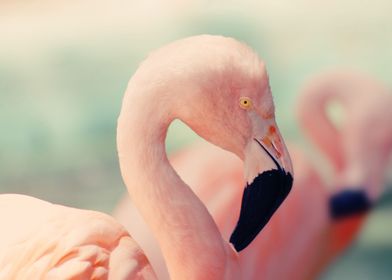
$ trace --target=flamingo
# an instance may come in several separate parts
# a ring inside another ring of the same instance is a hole
[[[328,71],[311,78],[303,88],[297,102],[297,115],[303,130],[329,160],[334,170],[330,180],[326,181],[319,167],[297,146],[289,143],[289,150],[296,173],[293,189],[290,195],[274,216],[264,231],[240,256],[242,271],[242,279],[258,279],[262,274],[264,279],[308,279],[316,276],[352,242],[365,220],[367,211],[380,195],[388,156],[392,150],[392,128],[390,127],[392,98],[387,92],[387,88],[377,81],[363,74],[359,74],[354,71]],[[227,238],[236,220],[236,215],[241,203],[238,186],[242,182],[241,161],[233,155],[202,141],[178,152],[171,159],[172,165],[205,204],[216,222],[223,236]],[[128,197],[124,196],[114,211],[114,216],[131,232],[144,249],[160,279],[169,279],[165,264],[156,241]],[[327,115],[327,106],[335,100],[344,106],[346,117],[339,129],[334,125]],[[366,159],[371,160],[373,165],[372,170],[358,170],[354,173],[353,168],[365,167]],[[371,124],[377,124],[370,134],[369,129]],[[352,173],[363,176],[359,178],[352,178]]]
[[[381,82],[367,74],[350,70],[336,70],[325,72],[315,76],[305,85],[299,98],[297,114],[304,131],[329,161],[333,168],[333,175],[327,183],[331,187],[331,194],[328,201],[331,220],[329,230],[329,245],[323,259],[324,267],[345,250],[351,243],[364,222],[371,208],[382,194],[387,166],[392,152],[392,128],[390,124],[392,117],[392,97],[390,93],[390,89]],[[334,101],[339,103],[344,111],[344,116],[339,126],[328,119],[326,112],[327,106]]]
[[[245,45],[231,38],[207,35],[200,35],[176,41],[153,52],[140,66],[129,82],[123,101],[117,128],[117,146],[121,173],[131,198],[142,214],[158,241],[164,256],[172,279],[239,279],[241,268],[238,261],[238,253],[247,247],[262,229],[288,194],[292,185],[292,167],[290,158],[275,121],[274,106],[265,67],[255,52]],[[101,213],[56,205],[31,197],[14,194],[2,194],[0,198],[2,233],[0,244],[0,277],[7,279],[157,279],[144,253],[120,224],[111,217]],[[210,142],[232,152],[244,161],[246,184],[238,221],[230,237],[230,243],[224,240],[212,218],[204,205],[176,173],[168,161],[164,143],[168,126],[176,118],[182,120],[201,136]]]

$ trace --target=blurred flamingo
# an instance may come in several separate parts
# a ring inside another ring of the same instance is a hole
[[[331,217],[329,243],[323,262],[327,264],[344,250],[352,241],[361,227],[369,210],[375,203],[382,193],[388,164],[392,150],[392,113],[390,109],[392,105],[392,96],[389,89],[381,82],[367,74],[346,70],[327,72],[313,77],[303,89],[298,102],[297,110],[299,119],[304,131],[331,163],[333,170],[333,174],[328,176],[327,184],[331,187],[331,195],[329,199],[329,212]],[[342,107],[344,115],[339,124],[330,121],[326,113],[328,104],[337,102]]]
[[[338,255],[348,246],[355,237],[363,222],[368,209],[380,195],[383,183],[386,162],[392,149],[392,129],[389,123],[392,119],[392,98],[381,84],[366,76],[352,72],[327,72],[314,78],[304,87],[297,106],[300,122],[309,138],[314,141],[333,166],[334,170],[326,183],[320,171],[301,149],[292,145],[289,148],[296,174],[292,193],[260,235],[254,241],[240,256],[242,271],[242,279],[258,279],[262,274],[264,279],[307,279],[315,277]],[[171,160],[173,166],[205,204],[216,222],[223,236],[228,237],[241,203],[238,186],[243,180],[241,172],[242,164],[237,158],[206,143],[198,143],[175,154]],[[127,196],[123,197],[113,214],[134,236],[145,250],[160,279],[169,279],[158,245]],[[334,100],[344,106],[346,116],[338,129],[327,115],[327,106]],[[363,171],[370,159],[374,166]]]
[[[142,64],[129,82],[118,121],[117,143],[121,172],[129,193],[158,239],[172,279],[240,279],[240,269],[237,252],[247,247],[267,222],[291,189],[292,181],[292,169],[289,155],[275,123],[274,108],[267,75],[263,63],[251,49],[234,39],[205,35],[184,39],[168,45],[151,54]],[[1,220],[3,227],[0,242],[0,279],[152,279],[156,278],[144,254],[123,228],[113,218],[101,213],[56,205],[28,196],[9,194],[0,196]],[[231,245],[222,238],[215,223],[205,207],[176,173],[167,159],[164,141],[168,127],[174,118],[180,118],[204,138],[217,145],[226,148],[245,160],[245,176],[247,180],[240,217],[230,238]]]

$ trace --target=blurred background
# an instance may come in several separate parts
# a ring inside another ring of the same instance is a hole
[[[152,50],[166,43],[182,37],[204,33],[232,36],[245,42],[254,48],[266,62],[276,103],[278,123],[286,139],[299,143],[303,142],[293,112],[294,101],[301,85],[308,76],[330,67],[347,66],[370,73],[392,87],[392,2],[388,0],[358,1],[351,0],[341,1],[280,0],[270,1],[220,1],[190,0],[98,1],[0,0],[0,192],[24,193],[54,202],[76,207],[94,209],[109,213],[125,190],[119,173],[115,144],[115,127],[123,93],[129,79],[142,59]],[[392,192],[388,189],[368,221],[363,232],[352,248],[323,275],[321,279],[389,279],[392,272]],[[169,153],[196,139],[196,135],[177,121],[170,128],[167,144]]]

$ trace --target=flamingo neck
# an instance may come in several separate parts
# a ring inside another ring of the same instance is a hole
[[[334,91],[323,90],[316,92],[309,90],[300,96],[298,106],[298,118],[302,128],[312,142],[317,145],[320,150],[330,161],[335,172],[340,173],[346,166],[342,144],[342,137],[341,133],[330,120],[327,114],[327,110],[328,102],[335,98],[339,98]]]
[[[118,120],[117,141],[121,172],[131,198],[147,223],[158,241],[167,265],[171,279],[221,279],[225,273],[226,265],[226,249],[216,225],[206,208],[185,183],[181,180],[168,161],[165,149],[165,140],[168,127],[173,119],[164,110],[164,104],[160,103],[156,95],[151,95],[152,103],[145,102],[149,96],[133,98],[128,89],[128,93],[124,99],[122,110]]]

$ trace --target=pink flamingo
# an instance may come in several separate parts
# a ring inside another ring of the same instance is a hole
[[[129,82],[118,121],[117,143],[121,172],[131,198],[149,225],[158,241],[166,261],[172,279],[239,279],[241,270],[237,252],[248,246],[270,218],[290,191],[292,183],[292,169],[289,155],[275,123],[273,101],[265,68],[262,62],[251,49],[235,40],[218,36],[202,35],[177,41],[152,53],[142,64]],[[8,279],[64,278],[71,279],[156,279],[144,254],[122,227],[112,218],[100,213],[55,205],[34,198],[18,195],[0,195],[1,219],[3,226],[0,244],[0,277]],[[168,125],[176,118],[181,119],[200,135],[211,142],[232,152],[245,161],[245,176],[247,180],[240,216],[230,239],[231,245],[222,238],[216,225],[205,207],[176,173],[167,159],[164,142]]]
[[[312,162],[298,147],[289,146],[296,172],[292,193],[264,230],[240,256],[242,271],[242,279],[258,279],[262,274],[264,279],[306,279],[314,277],[350,244],[363,223],[366,211],[380,194],[387,159],[392,147],[392,130],[388,123],[392,118],[389,108],[392,104],[392,97],[386,93],[387,89],[378,82],[366,76],[349,72],[338,72],[334,71],[314,78],[307,84],[299,98],[298,107],[299,119],[310,139],[316,142],[320,149],[330,160],[336,170],[330,177],[336,179],[325,182]],[[242,182],[241,161],[232,155],[205,143],[199,143],[176,154],[171,160],[173,166],[184,180],[189,184],[208,208],[224,237],[229,237],[231,227],[236,223],[236,215],[241,203],[237,186]],[[157,244],[128,197],[124,197],[115,210],[114,215],[134,236],[145,250],[155,270],[161,279],[168,279],[168,274]],[[326,113],[326,107],[333,99],[342,102],[347,115],[339,130],[330,121]],[[362,160],[361,167],[365,165],[364,158],[371,159],[375,164],[373,170],[356,171],[355,174],[364,176],[355,180],[345,174],[351,174],[353,168],[358,168],[358,160]],[[372,133],[368,131],[371,123],[379,124]],[[365,155],[362,159],[358,159],[358,154]],[[366,149],[366,145],[371,145],[372,149]]]
[[[298,114],[300,121],[305,133],[310,137],[332,164],[333,174],[327,184],[332,187],[332,195],[329,199],[329,210],[331,218],[329,233],[329,244],[322,263],[327,264],[350,244],[363,223],[370,207],[375,203],[382,193],[386,171],[392,150],[392,127],[389,123],[392,119],[392,97],[389,89],[379,81],[366,74],[344,70],[327,72],[316,76],[305,86],[299,99]],[[344,108],[344,116],[339,125],[334,125],[328,118],[326,112],[328,104],[334,101],[339,103]]]

